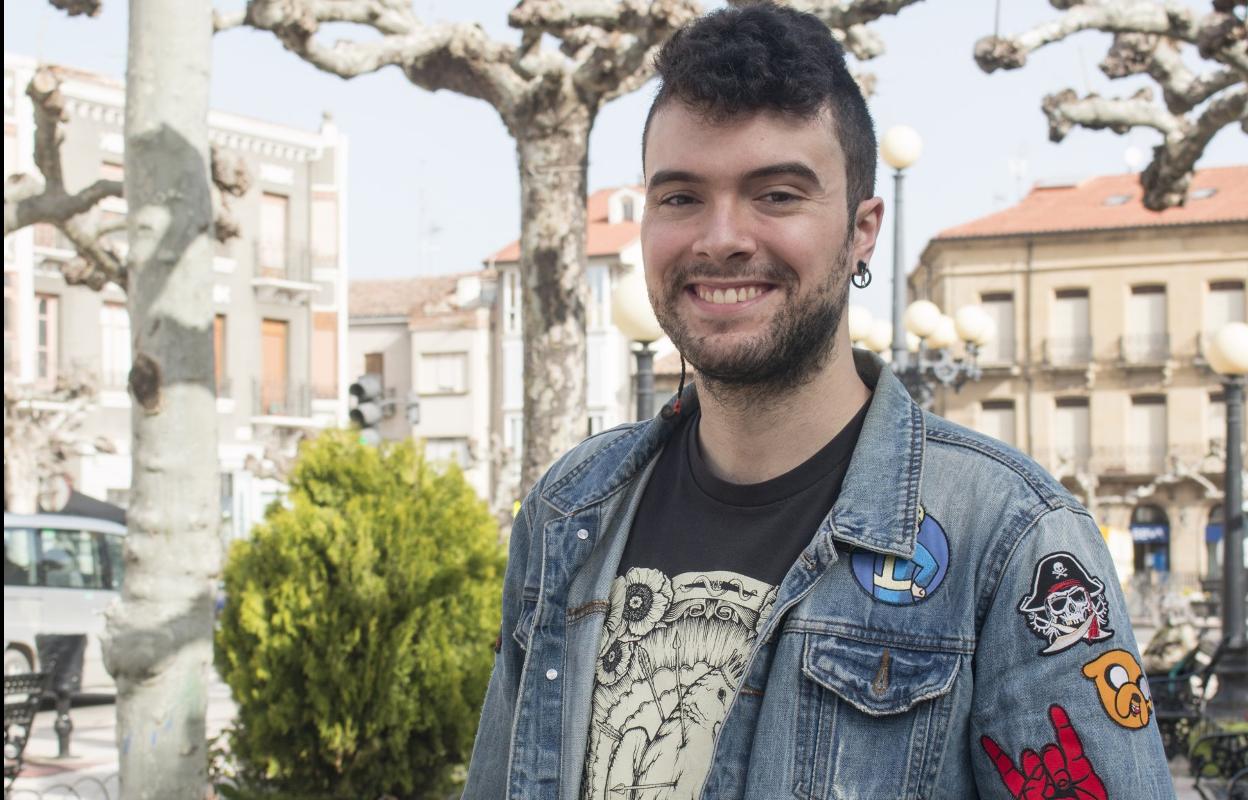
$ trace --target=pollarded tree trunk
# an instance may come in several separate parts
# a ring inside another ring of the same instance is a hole
[[[541,130],[517,140],[521,187],[521,273],[523,277],[524,385],[524,450],[521,475],[521,493],[526,493],[554,460],[587,435],[585,322],[587,155],[591,112],[582,105],[570,107],[559,131]]]
[[[212,214],[207,120],[212,27],[211,5],[205,0],[130,0],[125,137],[125,194],[129,208],[128,292],[134,354],[129,383],[132,402],[133,470],[125,578],[120,604],[110,611],[104,645],[106,665],[117,682],[117,731],[124,799],[201,800],[206,784],[205,710],[212,651],[212,609],[220,559],[217,501],[217,440],[212,341]]]

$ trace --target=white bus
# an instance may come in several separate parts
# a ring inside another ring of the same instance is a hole
[[[126,529],[117,523],[88,517],[42,513],[28,516],[4,513],[4,673],[31,672],[37,666],[36,635],[43,633],[87,634],[88,640],[81,691],[113,693],[116,687],[104,667],[100,640],[105,626],[104,612],[118,596],[124,572],[123,551]]]

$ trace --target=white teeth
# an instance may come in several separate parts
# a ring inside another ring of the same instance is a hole
[[[697,293],[702,300],[717,304],[733,304],[752,300],[764,291],[758,287],[731,288],[726,290],[718,289],[712,290],[705,288],[699,288]]]

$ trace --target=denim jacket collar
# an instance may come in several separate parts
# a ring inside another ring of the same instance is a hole
[[[838,500],[816,535],[816,539],[829,532],[834,539],[882,553],[911,558],[915,549],[925,430],[922,411],[912,400],[903,384],[876,355],[856,349],[853,357],[860,377],[874,393]],[[542,499],[565,516],[601,501],[628,484],[657,453],[681,420],[695,413],[698,407],[696,388],[691,384],[683,393],[680,414],[674,413],[674,397],[655,418],[630,429],[542,491]]]

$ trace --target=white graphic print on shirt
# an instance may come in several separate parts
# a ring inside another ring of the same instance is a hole
[[[715,737],[738,686],[754,641],[776,598],[774,586],[731,571],[685,572],[670,579],[659,570],[635,567],[614,580],[597,663],[593,707],[582,793],[584,800],[688,800],[697,796],[707,775]]]

